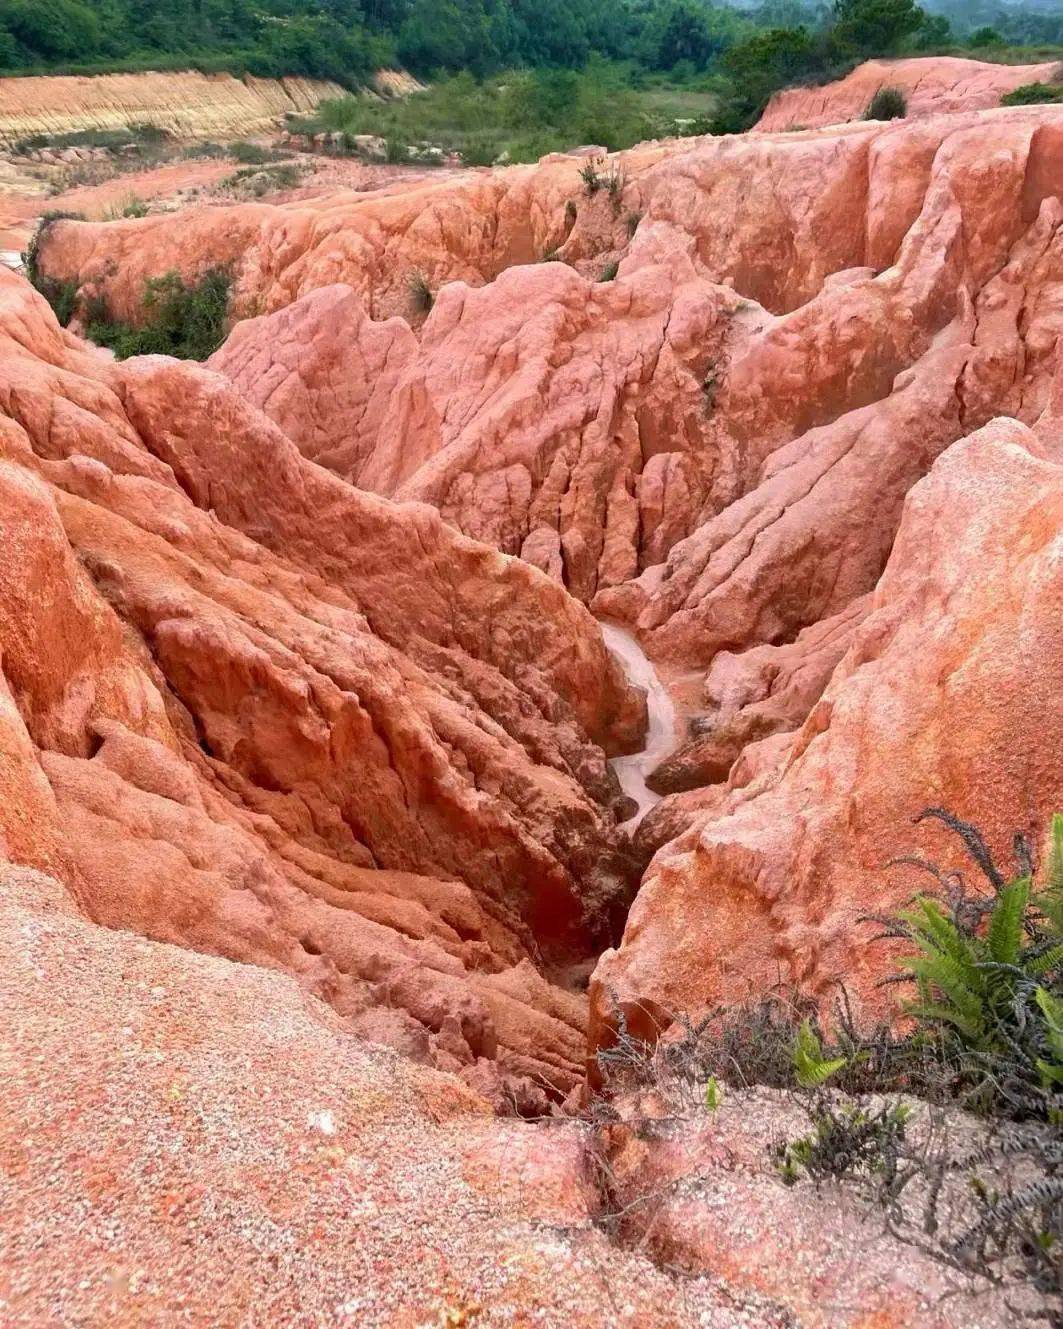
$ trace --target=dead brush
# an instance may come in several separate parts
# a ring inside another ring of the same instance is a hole
[[[416,314],[427,315],[433,307],[435,300],[435,296],[424,273],[419,270],[413,270],[408,276],[407,285],[411,309]]]

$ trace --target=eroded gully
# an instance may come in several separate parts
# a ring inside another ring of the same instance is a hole
[[[646,785],[646,778],[674,749],[676,742],[676,707],[672,697],[634,635],[626,629],[602,620],[600,624],[605,643],[621,664],[629,682],[645,691],[647,700],[648,722],[646,743],[642,751],[613,759],[611,763],[624,792],[638,804],[638,811],[625,825],[632,829],[661,798]]]

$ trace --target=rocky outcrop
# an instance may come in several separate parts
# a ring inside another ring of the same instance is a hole
[[[11,143],[36,135],[58,135],[89,130],[124,130],[130,125],[150,124],[177,138],[211,138],[263,133],[275,129],[286,113],[308,113],[324,98],[343,95],[343,89],[334,83],[297,77],[270,79],[183,71],[93,75],[6,77],[0,81],[0,143]]]
[[[892,997],[879,984],[894,960],[860,918],[901,907],[923,883],[910,869],[886,867],[894,857],[916,852],[948,869],[963,866],[956,844],[940,824],[910,825],[927,806],[945,807],[982,827],[1002,864],[1010,862],[1011,836],[1021,830],[1036,841],[1057,805],[1063,782],[1063,724],[1057,702],[1063,682],[1063,474],[1054,422],[1043,439],[1014,421],[1000,420],[949,449],[911,493],[885,574],[828,687],[799,731],[774,750],[768,775],[720,793],[653,861],[631,913],[622,946],[602,959],[594,977],[596,1036],[604,1039],[620,1008],[635,1028],[652,1031],[678,1010],[689,1014],[749,999],[780,985],[830,1002],[842,983],[861,1018],[890,1014]]]
[[[835,125],[864,118],[875,95],[886,87],[904,93],[909,117],[921,117],[933,114],[998,108],[1004,95],[1028,84],[1058,82],[1061,67],[1058,61],[1027,65],[1006,65],[946,56],[935,56],[863,63],[840,81],[824,85],[789,88],[775,94],[753,132],[775,132]]]
[[[394,399],[403,376],[417,359],[418,341],[406,322],[398,318],[376,323],[368,317],[362,302],[350,287],[337,285],[318,290],[271,316],[240,321],[208,365],[229,378],[243,397],[265,411],[308,458],[365,488],[370,472],[381,465],[376,451],[385,431],[405,437],[405,450],[415,459],[420,420],[394,419]]]
[[[557,155],[538,165],[499,171],[472,171],[441,179],[421,179],[369,194],[348,191],[285,206],[251,205],[227,209],[190,209],[175,217],[146,218],[143,225],[52,227],[41,250],[49,273],[66,272],[103,293],[116,314],[135,319],[142,316],[141,300],[145,279],[171,268],[190,278],[212,264],[226,263],[234,267],[236,310],[241,314],[274,312],[322,286],[343,282],[358,292],[372,318],[411,313],[410,278],[418,273],[434,293],[444,282],[460,280],[479,287],[510,266],[533,263],[568,241],[593,252],[627,235],[624,215],[602,188],[588,203],[583,220],[566,207],[584,192],[580,158]],[[666,154],[661,145],[648,145],[631,153],[630,173],[645,169]]]
[[[877,590],[912,490],[948,448],[1001,413],[1032,427],[1051,402],[1060,317],[1062,110],[1040,107],[641,147],[597,168],[617,183],[590,192],[570,159],[305,207],[241,209],[110,226],[57,225],[41,247],[46,271],[83,281],[123,306],[173,244],[187,267],[230,258],[242,293],[274,310],[239,327],[213,364],[314,458],[379,495],[429,504],[465,533],[536,565],[604,616],[629,625],[682,689],[691,738],[649,781],[671,797],[638,828],[635,847],[644,855],[679,837],[655,862],[627,933],[653,977],[616,983],[652,1003],[683,997],[668,975],[673,919],[688,889],[711,930],[718,918],[702,909],[709,877],[690,869],[692,847],[718,817],[730,828],[775,798],[779,770],[796,780],[789,736],[822,715],[818,698],[882,621]],[[766,931],[742,884],[721,936],[736,971],[758,979],[789,965],[794,980],[822,993],[852,959],[855,988],[870,1001],[871,982],[840,938],[881,889],[862,848],[855,856],[870,876],[821,892],[822,859],[808,868],[805,898],[789,861],[759,887],[788,920]],[[943,800],[939,777],[900,760],[895,742],[892,761],[904,778],[884,811],[873,849],[925,803]],[[426,319],[382,321],[413,270],[431,274],[437,298]],[[1026,784],[993,803],[998,816],[1026,820]],[[733,997],[725,971],[696,961],[695,1001],[704,982]],[[685,914],[677,933],[704,939]]]
[[[17,276],[1,273],[4,580],[0,598],[7,798],[0,813],[0,845],[7,856],[57,874],[95,921],[294,973],[350,1021],[442,1065],[498,1059],[518,1078],[563,1094],[579,1077],[583,1045],[581,998],[549,985],[541,975],[585,958],[624,907],[628,873],[610,830],[625,804],[603,754],[637,742],[641,715],[587,612],[534,568],[463,538],[425,506],[394,507],[305,461],[286,437],[218,375],[164,358],[115,363],[60,333],[46,304]]]

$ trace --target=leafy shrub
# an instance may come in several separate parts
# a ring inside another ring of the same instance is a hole
[[[1021,86],[1001,97],[1001,106],[1019,106],[1041,104],[1053,104],[1063,101],[1063,84],[1034,83]]]
[[[906,118],[908,111],[906,95],[899,89],[885,86],[877,92],[870,103],[864,117],[867,121],[886,121]]]
[[[78,286],[75,281],[38,278],[37,288],[50,305],[61,327],[68,326],[77,308],[78,296]]]
[[[917,951],[903,961],[904,971],[915,982],[918,996],[904,1006],[908,1015],[965,1063],[965,1077],[998,1105],[1020,1115],[1055,1116],[1063,1110],[1063,814],[1053,818],[1050,849],[1043,888],[1035,891],[1030,850],[1020,841],[1022,875],[1006,882],[977,829],[941,810],[933,808],[923,816],[936,816],[960,836],[992,891],[975,897],[954,886],[948,899],[926,896],[900,915],[894,933],[913,942]]]
[[[237,162],[246,165],[263,165],[277,160],[278,155],[275,151],[247,141],[235,141],[229,145],[228,152]]]
[[[214,267],[205,272],[198,282],[189,286],[173,271],[147,282],[142,302],[145,315],[145,325],[138,327],[111,318],[104,298],[97,296],[87,301],[84,315],[85,335],[96,344],[110,348],[119,359],[145,354],[163,354],[191,360],[205,360],[220,346],[226,335],[231,275],[226,268]]]
[[[619,266],[618,261],[613,261],[605,266],[598,278],[598,283],[608,283],[614,281],[617,275]]]

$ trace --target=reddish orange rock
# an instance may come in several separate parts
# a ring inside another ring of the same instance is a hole
[[[894,966],[888,948],[872,945],[862,915],[900,908],[923,883],[902,868],[887,869],[890,859],[915,851],[950,868],[963,862],[955,841],[937,822],[914,827],[911,820],[927,807],[944,807],[979,825],[1004,864],[1016,830],[1038,838],[1057,806],[1063,782],[1063,731],[1058,700],[1063,688],[1063,467],[1030,429],[1002,419],[949,449],[907,499],[900,532],[869,612],[804,726],[773,755],[767,774],[718,798],[654,858],[629,918],[622,945],[602,958],[593,978],[594,1038],[605,1039],[619,1007],[636,1028],[651,1031],[677,1011],[691,1014],[758,996],[780,984],[829,1002],[843,982],[861,1019],[891,1012],[891,992],[876,985]]]
[[[864,118],[876,94],[885,87],[904,93],[909,116],[919,117],[934,113],[979,110],[999,107],[1002,96],[1026,84],[1059,82],[1059,62],[1023,65],[1010,65],[943,56],[874,61],[864,63],[840,81],[819,87],[788,88],[774,95],[754,132],[769,132],[826,126]]]
[[[62,336],[45,304],[18,276],[0,274],[2,300],[4,575],[0,596],[5,744],[2,844],[11,857],[58,873],[90,916],[112,926],[293,972],[356,1024],[380,1006],[392,1014],[375,1032],[460,1068],[493,1058],[563,1094],[576,1082],[584,1049],[581,999],[505,973],[515,967],[580,961],[622,910],[630,871],[615,849],[611,827],[621,796],[599,744],[631,745],[641,716],[586,611],[535,569],[462,537],[425,506],[398,508],[304,461],[292,443],[219,375],[162,358],[115,364]]]

